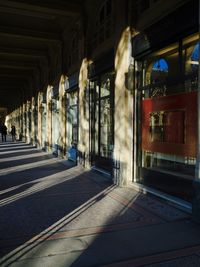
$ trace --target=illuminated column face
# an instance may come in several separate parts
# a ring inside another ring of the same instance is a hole
[[[20,118],[21,112],[20,114],[20,109],[19,107],[17,111],[16,124],[16,134],[18,139],[19,137],[19,133],[21,132],[20,129]]]
[[[131,57],[131,48],[130,43],[131,36],[129,27],[122,34],[116,53],[115,62],[116,79],[115,82],[115,99],[114,130],[115,139],[114,144],[115,144],[114,151],[114,163],[121,167],[115,169],[117,173],[114,172],[114,180],[116,184],[126,185],[129,181],[129,179],[132,180],[132,161],[133,159],[132,154],[133,126],[133,104],[132,95],[130,91],[126,86],[125,77],[129,70],[130,61]]]
[[[31,105],[30,101],[27,101],[26,110],[26,140],[29,144],[31,141]]]
[[[48,86],[47,93],[47,109],[46,120],[47,118],[46,125],[46,134],[47,146],[47,150],[49,150],[50,152],[52,145],[52,101],[51,97],[52,93],[51,95],[52,87],[50,86]]]
[[[36,124],[35,126],[36,118],[36,114],[35,109],[36,111],[36,106],[34,97],[33,96],[31,103],[31,134],[30,132],[31,138],[31,143],[35,145],[36,141]]]
[[[79,128],[78,149],[80,153],[79,154],[79,160],[81,164],[82,162],[84,166],[89,167],[89,116],[89,91],[87,87],[87,76],[88,60],[84,59],[80,70],[79,81]]]
[[[52,101],[50,100],[47,105],[47,132],[48,148],[49,148],[49,150],[52,145]]]
[[[67,77],[62,76],[60,81],[59,88],[59,124],[59,141],[58,143],[61,151],[59,152],[63,155],[65,155],[66,151],[66,110],[65,105],[66,107],[65,98],[65,82],[67,78]]]
[[[60,114],[59,112],[60,118],[59,116],[60,122],[60,132],[61,136],[59,145],[61,146],[64,154],[65,154],[66,146],[66,108],[65,108],[66,106],[65,95],[63,95],[60,101]]]
[[[46,137],[46,130],[47,132],[46,125],[47,121],[46,112],[46,99],[45,94],[47,94],[43,92],[39,92],[38,96],[38,100],[37,117],[36,121],[37,127],[36,131],[37,133],[37,138],[39,147],[44,148],[45,150],[46,142],[47,142]]]
[[[20,117],[19,122],[20,126],[19,124],[20,131],[19,129],[19,136],[20,134],[19,138],[20,140],[20,138],[23,134],[23,106],[21,106],[20,109]]]
[[[39,147],[42,147],[42,105],[40,102],[38,105],[38,143]]]
[[[39,92],[38,97],[38,102],[37,107],[38,105],[37,115],[38,119],[37,120],[37,138],[39,147],[43,147],[42,133],[42,129],[43,115],[44,108],[42,103],[43,99],[43,93],[41,92]]]
[[[26,141],[26,128],[27,130],[26,123],[26,104],[23,104],[23,111],[22,115],[23,127],[23,133],[22,134]]]

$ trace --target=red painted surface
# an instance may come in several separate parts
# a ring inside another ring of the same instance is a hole
[[[142,150],[178,155],[196,157],[197,123],[197,92],[190,92],[188,93],[183,93],[174,95],[166,96],[150,99],[142,100]],[[150,113],[158,111],[165,111],[165,114],[163,118],[163,130],[164,134],[163,137],[163,141],[151,141],[150,124]]]
[[[164,130],[163,128],[164,136],[163,140],[164,142],[175,143],[180,143],[184,144],[185,142],[185,112],[183,111],[168,111],[164,114],[163,118]]]

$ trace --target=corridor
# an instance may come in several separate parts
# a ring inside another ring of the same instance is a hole
[[[180,266],[200,266],[200,226],[192,223],[190,215],[152,196],[142,194],[131,188],[124,188],[113,185],[111,179],[92,170],[87,170],[64,159],[57,158],[50,154],[23,142],[13,142],[9,141],[0,144],[0,266],[41,267],[39,266],[64,267],[71,266],[75,267],[90,266],[124,267],[131,266],[167,267]]]

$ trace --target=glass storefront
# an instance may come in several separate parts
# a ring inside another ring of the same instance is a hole
[[[58,95],[57,97],[52,99],[52,140],[53,154],[58,155],[59,145],[58,146],[59,142],[59,100]]]
[[[110,172],[112,171],[112,164],[113,142],[113,90],[114,72],[109,72],[105,74],[90,81],[90,109],[91,131],[91,150],[92,154],[91,159],[92,165],[106,170]]]
[[[141,124],[138,137],[140,141],[141,145],[138,152],[140,156],[140,165],[138,169],[138,174],[140,178],[139,182],[163,191],[172,195],[180,197],[191,202],[192,180],[194,177],[196,158],[197,120],[197,96],[199,49],[199,38],[198,33],[190,36],[153,53],[141,61],[141,84],[139,90],[139,120]]]
[[[77,158],[77,154],[78,134],[78,90],[76,90],[69,92],[67,95],[67,138],[69,143],[68,143],[67,147],[68,155],[68,159],[72,160],[72,161],[76,162]]]
[[[47,110],[47,105],[46,103],[42,103],[42,112],[41,125],[42,123],[41,128],[41,132],[42,130],[41,136],[42,140],[41,141],[42,145],[41,143],[43,149],[45,149],[45,148],[47,144],[47,133],[46,128],[47,122],[46,118]]]

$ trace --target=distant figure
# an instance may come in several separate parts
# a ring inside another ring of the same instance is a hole
[[[14,125],[12,125],[11,128],[12,141],[16,141],[16,129]]]
[[[5,124],[3,123],[1,127],[1,129],[2,141],[5,141],[6,142],[7,128]]]

